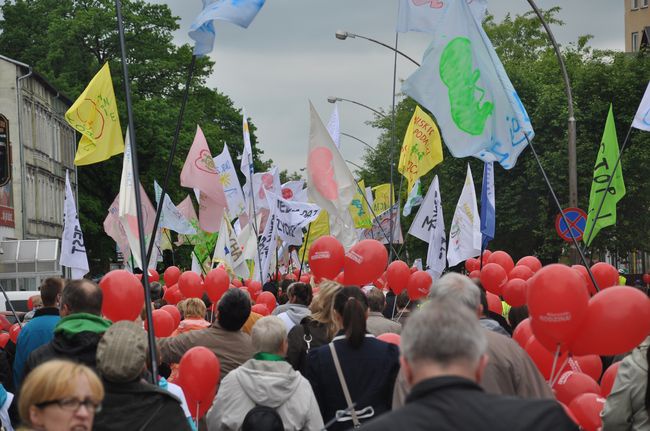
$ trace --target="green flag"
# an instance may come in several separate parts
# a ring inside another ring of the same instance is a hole
[[[594,169],[593,180],[590,194],[588,216],[583,240],[588,247],[602,228],[616,224],[616,204],[626,193],[621,164],[619,163],[614,172],[614,168],[619,155],[619,149],[612,108],[611,104]],[[612,174],[613,176],[609,190],[605,190]]]

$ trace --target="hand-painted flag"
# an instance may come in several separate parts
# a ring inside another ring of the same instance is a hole
[[[282,191],[282,197],[287,200],[291,200],[301,202],[308,202],[307,190],[304,188],[305,184],[305,180],[293,180],[285,183],[281,185]]]
[[[455,1],[450,4],[441,24],[424,56],[422,65],[403,83],[402,90],[426,108],[435,116],[446,145],[454,157],[475,156],[486,162],[497,161],[506,169],[512,168],[534,133],[529,117],[490,41],[480,24],[473,19],[468,5],[463,1]]]
[[[391,228],[392,230],[392,244],[403,244],[404,242],[400,221],[400,217],[398,204],[396,202],[391,208],[378,215],[376,219],[373,220],[373,226],[369,229],[364,229],[359,232],[359,240],[370,239],[374,239],[384,244],[388,244],[387,238],[391,238]]]
[[[262,209],[269,209],[269,204],[266,195],[269,192],[275,194],[281,194],[282,188],[279,175],[279,169],[274,165],[268,172],[256,173],[253,176],[253,186],[255,209],[258,213]]]
[[[641,102],[635,115],[632,125],[632,127],[642,130],[646,131],[650,131],[650,82],[647,87]]]
[[[403,32],[414,31],[430,33],[435,33],[442,21],[449,7],[450,0],[400,0],[399,7],[397,25],[397,32]],[[480,24],[485,17],[487,12],[487,0],[466,0],[475,19]]]
[[[237,217],[246,210],[245,200],[233,162],[227,145],[224,144],[224,148],[221,154],[213,158],[219,176],[219,180],[223,187],[227,202],[227,209],[229,218],[233,219]]]
[[[66,191],[64,203],[64,227],[62,237],[60,263],[61,266],[65,266],[71,268],[71,279],[80,279],[89,271],[89,267],[82,230],[81,230],[74,197],[71,186],[69,176],[69,171],[66,169]]]
[[[389,209],[395,201],[394,196],[394,190],[389,182],[375,187],[372,189],[374,193],[373,206],[373,210],[376,216]],[[393,193],[391,196],[391,192]]]
[[[429,189],[433,188],[433,212],[429,214],[430,217],[428,246],[427,255],[427,271],[432,277],[434,281],[440,278],[446,267],[447,241],[445,230],[443,211],[441,201],[441,197],[439,187],[438,177],[436,175]]]
[[[492,162],[486,162],[484,166],[481,197],[481,210],[480,214],[482,239],[483,248],[486,249],[489,242],[494,238],[495,232],[495,199],[494,176],[494,168]]]
[[[447,253],[447,259],[450,267],[454,266],[466,259],[480,255],[481,249],[481,241],[480,220],[471,170],[468,163],[466,178],[462,192],[456,207],[450,230]]]
[[[93,78],[85,89],[65,114],[66,121],[76,130],[82,134],[74,161],[74,165],[87,165],[97,163],[108,159],[114,155],[124,153],[124,145],[117,106],[108,61]]]
[[[408,180],[408,190],[412,190],[416,180],[426,174],[443,160],[442,144],[439,131],[434,121],[417,105],[406,132],[400,154],[398,170]]]
[[[194,50],[194,55],[204,55],[208,54],[213,50],[215,35],[215,31],[213,21],[217,20],[229,22],[244,28],[248,27],[264,4],[266,0],[203,0],[203,8],[191,24],[189,35],[196,42]]]
[[[200,228],[207,232],[215,232],[219,230],[221,223],[222,216],[227,205],[226,197],[222,186],[220,182],[216,167],[206,140],[201,128],[197,124],[197,129],[195,137],[180,175],[181,186],[192,188],[198,188],[201,194],[200,201],[199,218]]]
[[[360,180],[358,183],[359,185],[351,203],[349,208],[354,224],[354,228],[368,228],[372,227],[372,219],[370,211],[362,192],[365,188],[364,180]]]
[[[616,224],[616,206],[619,200],[625,196],[626,192],[623,176],[621,163],[617,164],[615,172],[614,167],[619,156],[619,149],[612,107],[611,104],[595,165],[589,201],[588,216],[583,241],[588,247],[602,228]],[[608,190],[606,188],[612,174],[613,178]]]

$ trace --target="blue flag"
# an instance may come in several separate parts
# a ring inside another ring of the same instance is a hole
[[[481,208],[480,215],[481,225],[480,229],[482,234],[482,243],[483,249],[486,249],[489,241],[493,239],[495,235],[495,199],[494,176],[494,168],[492,162],[485,162],[484,167],[481,197]]]
[[[230,22],[244,28],[248,27],[264,4],[266,0],[203,0],[203,9],[197,16],[190,27],[189,36],[196,41],[194,52],[195,55],[205,55],[211,52],[213,48],[215,36],[215,31],[213,21],[218,20]]]

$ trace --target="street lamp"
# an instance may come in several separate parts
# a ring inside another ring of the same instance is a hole
[[[360,102],[349,99],[331,96],[330,95],[327,99],[329,103],[335,103],[338,101],[344,101],[355,104],[359,106],[361,106],[373,112],[379,116],[383,118],[386,118],[387,116],[381,112],[376,109],[373,108]]]
[[[360,142],[372,151],[375,152],[376,150],[377,149],[366,142],[357,137],[354,136],[343,132],[340,132],[341,135],[357,140],[359,142]]]
[[[357,34],[349,32],[342,30],[336,30],[335,37],[340,40],[345,40],[349,37],[350,38],[356,38],[356,37],[367,40],[385,47],[399,54],[405,58],[409,60],[414,64],[419,67],[421,63],[419,63],[409,56],[401,51],[389,45],[374,39]]]

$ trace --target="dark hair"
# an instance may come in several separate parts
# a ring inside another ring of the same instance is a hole
[[[264,284],[262,288],[262,291],[267,291],[271,293],[277,298],[278,294],[278,284],[274,281],[270,280]]]
[[[93,282],[86,279],[80,280],[72,280],[68,281],[63,289],[61,296],[61,306],[65,305],[68,307],[70,314],[81,313],[88,313],[100,316],[102,308],[102,290]]]
[[[374,287],[369,291],[367,296],[368,304],[370,311],[379,312],[383,312],[386,304],[386,299],[384,293],[379,289]]]
[[[248,295],[240,289],[230,289],[223,295],[218,304],[218,312],[217,321],[222,328],[228,331],[239,331],[245,323],[249,317],[251,312],[251,302]]]
[[[489,308],[486,291],[483,287],[479,285],[480,296],[480,300],[482,308],[481,316],[488,316]]]
[[[347,340],[354,349],[360,347],[365,337],[366,331],[366,312],[368,308],[368,301],[361,289],[355,286],[346,286],[337,293],[334,299],[333,309],[343,318],[343,328]]]
[[[309,306],[312,300],[312,288],[310,284],[299,282],[295,282],[291,284],[291,295],[294,299],[294,303]]]
[[[396,298],[396,306],[401,309],[406,307],[410,304],[410,299],[406,290],[405,290],[399,294]]]
[[[40,290],[40,294],[44,307],[52,307],[56,305],[56,300],[58,295],[60,294],[63,287],[64,281],[61,277],[47,277],[42,283],[39,289]]]
[[[511,327],[513,332],[519,324],[529,316],[529,313],[527,305],[523,305],[516,307],[511,307],[508,314],[508,320]]]
[[[158,282],[151,282],[150,285],[150,293],[151,299],[152,301],[156,301],[162,299],[163,295],[163,289],[160,283]]]

